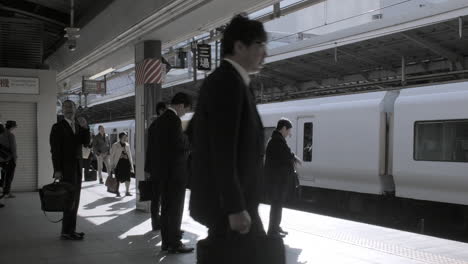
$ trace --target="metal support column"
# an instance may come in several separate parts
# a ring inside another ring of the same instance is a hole
[[[401,58],[401,85],[404,86],[406,85],[406,65],[405,58],[403,55]]]
[[[135,84],[135,148],[135,170],[136,182],[146,179],[144,170],[146,146],[147,130],[153,118],[156,114],[156,105],[160,98],[161,84]],[[135,65],[142,63],[147,59],[161,59],[161,41],[157,40],[151,40],[138,43],[135,46]],[[150,206],[149,202],[139,202],[139,193],[137,193],[136,208],[145,211],[150,211]],[[131,144],[134,142],[128,142]]]

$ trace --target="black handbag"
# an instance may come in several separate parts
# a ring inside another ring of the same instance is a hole
[[[74,208],[75,202],[74,196],[76,191],[75,187],[71,184],[66,182],[57,182],[57,180],[50,184],[45,185],[39,190],[39,194],[41,203],[41,208],[44,212],[65,212]],[[51,222],[59,222],[63,219],[59,219],[61,220]]]
[[[87,172],[84,177],[85,181],[96,181],[97,179],[97,171],[95,170],[91,170]]]
[[[139,191],[140,195],[140,201],[148,201],[152,199],[153,193],[153,185],[152,181],[148,180],[144,180],[146,181],[139,181],[138,186]]]
[[[264,235],[242,235],[238,234],[224,238],[214,238],[200,240],[197,244],[197,264],[216,264],[220,263],[227,264],[237,264],[241,263],[246,264],[286,264],[285,249],[283,239],[279,237],[272,237]]]

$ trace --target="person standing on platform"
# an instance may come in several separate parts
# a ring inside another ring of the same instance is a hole
[[[11,158],[11,153],[9,149],[4,146],[2,142],[0,142],[0,187],[2,191],[0,195],[0,208],[2,208],[5,206],[1,201],[4,196],[4,184],[6,173],[5,173],[4,169],[5,167],[6,169],[7,163]],[[5,128],[1,122],[0,125],[0,138],[2,138],[2,137],[5,132]]]
[[[11,186],[14,178],[15,170],[17,162],[17,149],[16,138],[13,132],[17,127],[16,121],[8,120],[5,125],[6,130],[0,137],[0,143],[6,148],[10,150],[11,156],[10,160],[5,164],[4,169],[4,188],[3,192],[6,198],[12,198],[16,197],[11,193]]]
[[[90,139],[91,139],[89,144],[82,147],[82,151],[83,155],[82,157],[84,173],[83,173],[85,180],[88,178],[90,172],[90,168],[92,156],[92,152],[93,136],[94,135],[90,134]]]
[[[126,132],[120,132],[119,135],[119,141],[113,144],[110,152],[111,160],[112,167],[109,167],[115,172],[115,176],[119,184],[125,182],[126,191],[124,196],[132,196],[129,191],[130,183],[130,172],[134,173],[134,169],[132,155],[130,150],[130,146],[127,142],[128,136]],[[117,197],[121,197],[119,191],[117,186]]]
[[[71,184],[75,187],[74,200],[74,206],[69,211],[64,212],[62,224],[61,239],[66,240],[81,240],[85,237],[83,232],[76,232],[77,211],[78,211],[80,197],[82,177],[80,162],[82,158],[82,145],[89,145],[90,137],[90,132],[86,118],[80,117],[75,120],[76,106],[74,102],[70,100],[65,100],[62,105],[62,111],[65,118],[53,125],[50,135],[50,141],[52,161],[54,170],[54,178]]]
[[[108,135],[105,133],[105,129],[104,126],[100,125],[98,126],[99,133],[94,137],[93,142],[93,149],[95,156],[96,154],[98,171],[99,181],[102,185],[104,183],[103,180],[102,173],[103,167],[103,163],[105,164],[108,175],[109,176],[111,176],[110,162],[109,153],[111,146],[110,140]]]
[[[266,235],[258,211],[261,195],[261,184],[263,173],[264,138],[263,126],[256,105],[254,95],[250,87],[250,79],[249,74],[260,71],[266,54],[266,45],[267,35],[261,22],[249,19],[241,15],[236,15],[225,29],[222,40],[222,50],[223,60],[218,68],[205,79],[201,88],[196,111],[192,120],[192,172],[193,176],[190,203],[190,213],[193,218],[208,227],[208,239],[227,239],[230,233],[248,235]],[[202,254],[211,254],[207,252]]]
[[[178,93],[171,99],[171,104],[168,108],[160,117],[155,120],[155,124],[151,131],[151,136],[149,148],[150,154],[147,159],[152,178],[151,180],[159,182],[161,193],[161,226],[162,250],[167,250],[171,253],[187,253],[192,252],[195,248],[187,247],[181,242],[181,225],[185,196],[185,191],[187,178],[186,140],[182,130],[181,118],[191,108],[191,99],[186,93]]]
[[[149,173],[151,180],[152,185],[151,208],[151,214],[152,230],[156,231],[161,229],[160,208],[160,184],[158,179],[156,175],[156,171],[152,171],[151,161],[148,159],[153,156],[153,152],[157,150],[155,144],[154,136],[156,135],[156,119],[160,116],[167,110],[167,105],[163,102],[159,102],[156,106],[156,112],[157,116],[152,122],[148,129],[148,141],[146,153],[145,158],[145,172]]]
[[[286,142],[286,138],[291,136],[292,124],[288,119],[283,118],[278,121],[276,128],[272,133],[270,140],[268,142],[266,150],[265,167],[265,180],[267,184],[267,191],[271,202],[270,217],[269,222],[268,235],[273,236],[278,236],[282,237],[288,234],[280,227],[282,215],[282,208],[287,196],[289,188],[294,182],[294,164],[302,162],[291,151]]]

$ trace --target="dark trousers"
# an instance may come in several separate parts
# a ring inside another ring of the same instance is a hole
[[[161,231],[162,243],[170,247],[178,247],[181,243],[181,236],[180,232],[185,198],[185,182],[181,180],[168,178],[161,181]],[[181,179],[178,177],[173,177],[177,178]]]
[[[236,235],[230,228],[228,217],[227,215],[223,215],[218,218],[218,220],[208,227],[208,239],[213,238],[225,238],[228,236],[233,234]],[[247,210],[251,218],[251,226],[250,231],[246,236],[252,235],[256,235],[265,234],[265,231],[262,222],[258,213],[258,208],[253,209],[249,209]]]
[[[268,233],[271,234],[275,234],[279,232],[282,218],[282,211],[284,202],[281,200],[274,200],[271,202],[270,215]]]
[[[154,179],[157,178],[152,176],[152,189],[151,210],[151,214],[152,228],[155,229],[159,229],[161,225],[160,212],[160,200],[161,196],[160,191],[160,184],[158,180]]]
[[[5,179],[5,183],[4,194],[9,194],[11,190],[11,185],[14,177],[16,165],[16,163],[12,160],[5,165],[5,171],[4,175]]]
[[[75,177],[68,178],[63,180],[64,182],[68,182],[74,185],[75,187],[74,206],[68,211],[63,213],[62,230],[62,234],[71,234],[76,231],[77,214],[79,206],[82,179],[81,174],[81,167],[79,162],[77,162],[77,167],[75,170]]]
[[[89,174],[90,169],[91,159],[87,158],[89,159],[82,159],[82,162],[84,170],[84,177],[86,178]]]

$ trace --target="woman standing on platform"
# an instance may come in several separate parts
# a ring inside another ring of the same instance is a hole
[[[130,180],[130,173],[134,171],[132,156],[129,145],[127,142],[128,137],[126,132],[120,132],[119,135],[119,141],[113,144],[111,150],[111,161],[112,167],[118,183],[122,183],[125,182],[126,190],[125,196],[131,196],[131,193],[129,192]],[[120,192],[118,191],[119,185],[117,191],[117,197],[120,197]]]

